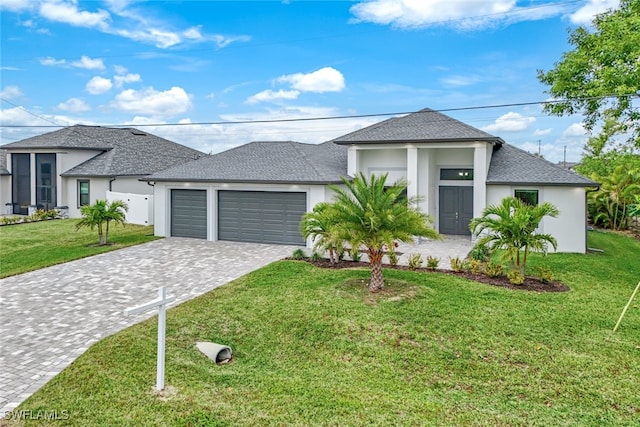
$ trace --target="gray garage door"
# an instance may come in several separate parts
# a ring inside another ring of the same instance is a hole
[[[207,199],[205,190],[179,190],[175,189],[171,191],[171,236],[182,237],[200,238],[207,239]]]
[[[306,212],[306,193],[294,192],[229,191],[218,191],[218,239],[223,240],[283,244],[304,245],[304,241],[300,232],[300,223],[302,215]]]

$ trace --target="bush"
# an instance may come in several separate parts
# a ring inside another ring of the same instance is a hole
[[[354,262],[358,262],[362,260],[361,259],[362,256],[358,248],[352,248],[349,253],[351,258]]]
[[[516,285],[520,285],[524,283],[525,277],[519,270],[515,269],[510,271],[507,274],[508,279],[510,283]]]
[[[475,259],[471,259],[470,261],[469,259],[468,267],[469,271],[473,274],[481,274],[482,270],[482,261]]]
[[[554,279],[553,273],[552,270],[546,267],[545,267],[540,266],[535,269],[537,277],[539,278],[541,282],[545,283],[549,283],[553,281]]]
[[[311,255],[309,259],[314,262],[321,261],[323,258],[319,253],[314,251]]]
[[[469,253],[469,257],[474,260],[479,260],[477,261],[485,262],[489,261],[491,254],[489,247],[485,245],[475,245]]]
[[[414,270],[421,267],[423,263],[423,259],[419,253],[414,253],[409,256],[408,260],[408,264],[410,269]]]
[[[440,259],[436,257],[431,256],[427,256],[427,269],[432,270],[438,269],[437,268],[439,264],[440,260]]]
[[[464,266],[463,261],[458,257],[451,258],[450,256],[450,266],[453,272],[459,272],[463,270]]]
[[[399,257],[397,253],[393,250],[387,252],[387,255],[389,260],[389,264],[393,266],[395,266],[397,265],[399,261]]]
[[[297,260],[301,260],[306,258],[306,255],[303,249],[299,248],[297,249],[295,249],[291,257],[292,259]]]
[[[503,265],[502,265],[498,263],[490,262],[486,264],[485,263],[484,270],[485,272],[488,276],[493,277],[498,277],[502,275],[503,273]]]

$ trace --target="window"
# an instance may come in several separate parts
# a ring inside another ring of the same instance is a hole
[[[440,180],[473,180],[473,169],[444,169],[444,168],[440,170]]]
[[[522,201],[527,204],[534,206],[538,205],[538,190],[515,190],[514,194],[516,198],[520,199]]]
[[[78,180],[78,206],[90,205],[90,196],[89,192],[90,188],[90,181],[86,180]]]

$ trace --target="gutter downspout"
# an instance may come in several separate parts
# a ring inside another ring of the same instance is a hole
[[[109,181],[109,191],[112,191],[112,182],[116,180],[116,179],[115,175],[114,177],[111,177]]]

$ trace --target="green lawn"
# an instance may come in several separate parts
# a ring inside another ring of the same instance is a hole
[[[128,224],[124,227],[112,225],[109,232],[109,246],[95,246],[98,241],[97,231],[86,228],[75,231],[75,224],[78,220],[68,219],[64,220],[45,221],[13,225],[0,227],[0,277],[5,277],[26,272],[53,265],[154,240],[153,226],[141,226]]]
[[[155,318],[129,328],[92,346],[84,355],[20,406],[20,410],[68,410],[66,425],[87,426],[297,426],[320,425],[353,426],[432,425],[565,426],[640,425],[640,301],[635,301],[616,335],[611,330],[640,277],[640,242],[625,237],[593,232],[589,246],[604,249],[604,254],[574,255],[551,255],[544,260],[572,290],[565,293],[533,293],[496,288],[443,274],[385,270],[388,291],[371,296],[360,283],[369,276],[366,270],[324,271],[303,262],[279,261],[225,286],[175,308],[168,312],[166,396],[154,396],[156,329]],[[197,351],[193,343],[205,340],[231,345],[235,356],[231,364],[216,366]],[[542,260],[533,256],[532,267]]]

